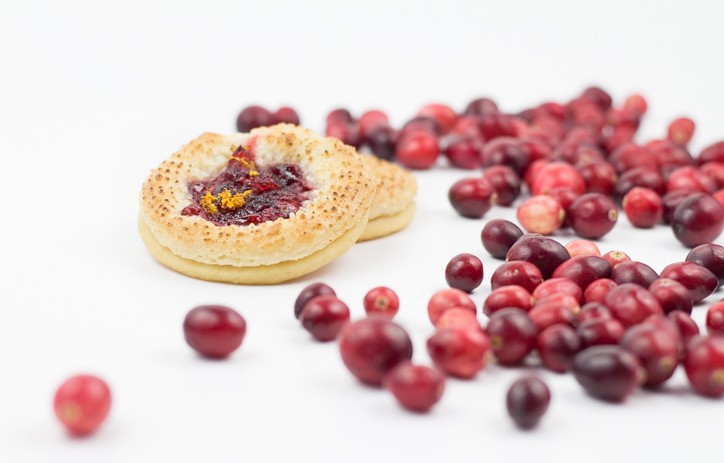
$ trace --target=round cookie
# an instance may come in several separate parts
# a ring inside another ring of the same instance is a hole
[[[248,284],[274,284],[298,277],[322,267],[346,251],[361,235],[366,225],[375,186],[365,159],[353,149],[332,138],[322,138],[303,128],[286,124],[252,130],[249,134],[220,135],[206,133],[189,143],[152,171],[142,188],[139,227],[142,238],[153,255],[170,268],[194,277],[208,280]]]

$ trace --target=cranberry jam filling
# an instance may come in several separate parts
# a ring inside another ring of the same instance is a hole
[[[237,147],[234,151],[225,169],[216,177],[210,180],[189,182],[188,187],[192,197],[191,204],[185,207],[180,213],[185,216],[199,216],[219,226],[230,225],[244,226],[288,217],[299,209],[304,201],[310,198],[309,192],[314,188],[304,179],[304,172],[297,164],[275,163],[260,168],[255,165],[253,153],[246,147]]]

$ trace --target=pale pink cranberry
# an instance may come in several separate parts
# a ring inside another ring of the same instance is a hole
[[[442,397],[444,390],[444,377],[438,370],[422,365],[414,365],[409,362],[402,362],[385,375],[383,382],[385,388],[389,390],[401,405],[408,410],[424,413],[430,410]]]
[[[490,356],[491,347],[490,342],[486,334],[480,330],[464,328],[444,328],[439,330],[427,340],[427,351],[436,367],[453,376],[466,379],[472,378],[485,367]]]
[[[82,374],[68,378],[57,390],[53,399],[53,405],[56,416],[69,433],[76,437],[85,437],[95,432],[105,420],[111,408],[111,390],[105,381],[93,375]]]
[[[508,285],[495,288],[485,300],[483,306],[483,312],[489,316],[496,312],[505,308],[513,307],[528,311],[532,308],[534,299],[530,292],[521,286],[517,285]]]
[[[693,136],[695,129],[695,124],[691,119],[684,117],[680,117],[671,122],[668,127],[668,133],[667,135],[669,140],[678,145],[687,145]]]
[[[715,333],[724,334],[724,301],[719,301],[719,302],[712,304],[708,309],[706,317],[706,324],[708,332],[711,334]]]
[[[558,278],[554,277],[544,281],[536,287],[532,294],[536,301],[539,301],[547,297],[559,294],[564,294],[573,297],[576,302],[580,302],[582,299],[583,292],[580,286],[573,281],[567,278]]]
[[[463,291],[452,288],[440,290],[434,293],[428,302],[427,310],[431,322],[434,326],[440,317],[446,310],[455,307],[468,309],[472,314],[476,314],[477,310],[475,302]]]
[[[588,303],[593,302],[603,302],[607,294],[618,285],[615,281],[607,278],[602,278],[591,283],[584,292],[584,302]]]
[[[398,296],[390,287],[379,286],[370,290],[364,295],[363,304],[364,308],[367,315],[382,315],[393,318],[399,310],[400,304]]]
[[[436,329],[452,328],[482,329],[477,319],[476,314],[472,312],[467,308],[452,307],[444,311],[437,320],[435,324]]]
[[[569,253],[572,258],[580,256],[591,256],[600,257],[601,255],[600,251],[597,245],[593,242],[589,240],[577,239],[568,242],[565,246]]]
[[[661,198],[658,193],[648,188],[638,187],[634,187],[624,196],[623,200],[622,207],[629,221],[634,227],[641,228],[651,228],[661,221],[663,214],[663,203]]]
[[[638,94],[632,94],[625,99],[623,107],[626,109],[630,109],[640,116],[646,113],[648,107],[646,99],[642,95]]]
[[[545,194],[554,189],[563,188],[567,189],[579,194],[585,193],[586,189],[585,181],[578,171],[572,165],[562,162],[550,162],[542,167],[533,180],[531,187],[531,194],[536,195]]]
[[[616,267],[619,263],[631,261],[631,258],[625,253],[621,251],[610,251],[603,254],[602,258],[610,264],[612,269]]]
[[[434,165],[440,153],[439,143],[437,136],[423,131],[418,131],[407,134],[401,137],[397,144],[395,154],[398,161],[406,167],[413,169],[429,169]]]
[[[454,126],[458,116],[454,110],[448,106],[443,104],[429,104],[422,107],[417,114],[418,117],[428,117],[435,120],[442,134],[447,134]]]
[[[551,197],[546,195],[538,195],[527,199],[518,207],[517,214],[517,218],[525,230],[532,233],[538,233],[543,235],[547,235],[551,234],[560,228],[565,217],[565,213],[560,203]]]

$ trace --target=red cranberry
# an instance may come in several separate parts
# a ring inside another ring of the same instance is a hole
[[[506,405],[508,413],[518,427],[522,429],[530,429],[536,426],[547,410],[550,402],[550,392],[545,383],[538,378],[534,377],[524,377],[514,382],[508,390],[506,397]]]
[[[368,110],[359,117],[358,121],[363,138],[367,138],[370,131],[373,128],[381,126],[389,126],[389,120],[387,115],[383,112],[379,110]]]
[[[660,303],[665,313],[669,313],[676,310],[682,311],[690,314],[692,311],[692,300],[688,288],[674,280],[666,278],[662,278],[653,282],[648,289]]]
[[[334,340],[347,322],[350,320],[350,311],[346,304],[335,296],[329,295],[315,297],[309,301],[303,308],[300,319],[303,327],[316,339],[323,342]]]
[[[509,221],[501,219],[492,219],[486,223],[481,233],[481,240],[484,248],[489,252],[491,256],[497,259],[505,259],[510,248],[523,234],[522,230],[516,225]]]
[[[719,141],[703,149],[700,153],[697,160],[700,165],[709,162],[717,162],[724,163],[724,141]]]
[[[661,277],[671,279],[680,283],[688,289],[693,305],[704,299],[714,292],[718,286],[718,280],[715,275],[704,267],[692,262],[678,262],[669,265],[662,270]]]
[[[645,98],[638,94],[633,94],[626,98],[624,105],[624,109],[629,109],[633,111],[640,116],[646,113],[648,106]]]
[[[617,320],[613,318],[595,318],[580,323],[577,328],[577,333],[584,347],[589,347],[599,345],[609,345],[618,344],[624,334],[625,330],[624,326]]]
[[[507,308],[494,313],[491,317],[486,329],[493,352],[500,364],[511,365],[521,362],[535,347],[538,331],[534,323],[525,311],[515,308]]]
[[[478,118],[473,116],[461,116],[456,120],[455,124],[449,134],[449,135],[466,136],[474,137],[482,141],[483,137],[478,125]],[[478,163],[479,161],[479,155],[478,157]]]
[[[520,175],[523,173],[530,163],[530,155],[524,146],[518,139],[507,136],[497,138],[486,143],[483,148],[482,155],[482,163],[484,167],[488,167],[498,165],[504,165],[511,168]],[[490,140],[490,137],[486,136],[486,140]]]
[[[553,300],[549,301],[544,300],[536,305],[529,311],[529,315],[539,332],[551,326],[561,324],[574,325],[576,318],[575,312],[570,308],[564,305],[560,305]]]
[[[521,286],[530,292],[534,290],[543,280],[541,272],[536,266],[531,263],[523,261],[514,261],[501,264],[494,272],[491,278],[491,289],[495,290],[500,287],[511,285],[517,285]]]
[[[554,277],[546,280],[536,287],[532,294],[534,298],[538,301],[550,296],[558,294],[562,294],[570,296],[574,298],[576,302],[581,302],[583,293],[581,287],[576,283],[568,278],[560,277]]]
[[[651,228],[655,225],[660,222],[663,216],[663,203],[660,196],[654,191],[648,188],[640,187],[634,187],[624,196],[622,207],[628,219],[634,227],[643,228]]]
[[[715,185],[716,189],[724,188],[724,162],[711,162],[703,164],[699,167],[699,171],[713,180]]]
[[[297,113],[293,108],[284,106],[286,107],[281,107],[273,114],[273,118],[275,123],[287,123],[296,125],[300,125],[300,119]]]
[[[593,242],[589,240],[580,239],[576,239],[568,242],[565,247],[572,259],[576,257],[587,257],[591,256],[596,257],[601,257],[601,253],[597,245]]]
[[[581,95],[582,98],[589,100],[601,109],[606,110],[610,108],[612,104],[612,99],[610,95],[604,90],[599,87],[593,86],[584,90]]]
[[[409,410],[417,412],[427,412],[440,400],[444,391],[444,376],[438,371],[427,366],[417,365],[407,362],[402,362],[390,371],[385,377],[383,381],[385,388],[389,390],[403,407]]]
[[[589,302],[584,304],[580,311],[576,316],[577,326],[589,320],[600,319],[612,319],[613,316],[606,306],[602,303],[598,302]]]
[[[379,158],[387,160],[392,159],[395,153],[395,149],[397,138],[397,133],[392,127],[384,125],[377,125],[368,129],[365,135],[365,141],[374,155]]]
[[[612,194],[619,175],[610,163],[603,161],[596,162],[588,162],[576,167],[579,173],[584,180],[586,187],[586,192],[591,193],[599,193],[608,196]]]
[[[349,123],[354,121],[354,120],[351,114],[348,110],[343,108],[339,108],[331,111],[326,118],[326,126],[333,124],[338,123]]]
[[[445,277],[448,285],[454,288],[470,293],[482,283],[483,277],[483,265],[481,260],[477,257],[471,254],[463,253],[452,258],[447,265],[445,271]]]
[[[616,267],[619,263],[631,261],[631,258],[625,253],[621,251],[609,251],[602,256],[603,259],[607,261],[610,265],[612,269]]]
[[[690,196],[690,192],[682,190],[667,193],[662,196],[662,201],[664,210],[662,223],[666,224],[670,224],[673,219],[673,215],[676,208],[682,202]]]
[[[437,123],[434,119],[427,117],[423,117],[416,117],[406,122],[403,126],[401,131],[401,135],[404,135],[420,131],[428,133],[432,135],[439,136],[440,134],[440,129]]]
[[[675,237],[684,245],[692,248],[702,244],[713,242],[721,233],[724,228],[724,208],[712,196],[698,193],[691,195],[680,203],[674,211],[671,224]]]
[[[521,193],[521,181],[519,176],[514,170],[507,166],[499,165],[501,166],[491,166],[485,169],[482,176],[491,184],[496,194],[494,201],[495,204],[501,206],[511,206]]]
[[[619,346],[606,345],[590,347],[580,352],[574,359],[572,370],[576,379],[588,393],[599,399],[615,402],[620,402],[635,391],[640,382],[643,367],[637,357]]]
[[[485,116],[489,114],[498,114],[499,110],[496,103],[492,99],[483,97],[481,98],[477,98],[473,100],[467,105],[465,109],[464,114],[468,115],[479,116]]]
[[[442,313],[451,308],[456,307],[466,308],[474,314],[476,314],[477,308],[475,304],[469,296],[464,292],[457,289],[452,288],[436,291],[429,300],[427,308],[429,317],[434,326]]]
[[[513,307],[528,311],[533,307],[533,298],[529,291],[521,286],[515,285],[508,285],[495,288],[483,303],[483,312],[489,316],[498,311],[507,308]]]
[[[681,117],[676,119],[669,124],[668,129],[668,139],[678,145],[687,145],[693,136],[695,128],[694,122],[690,119],[685,117]]]
[[[570,326],[563,324],[557,324],[548,327],[539,334],[537,340],[537,349],[541,359],[542,364],[547,368],[558,373],[563,373],[570,370],[575,356],[582,348],[581,340],[575,330]]]
[[[724,301],[720,301],[713,304],[708,308],[706,318],[706,323],[707,329],[710,334],[718,333],[720,334],[724,334]]]
[[[710,243],[697,246],[689,252],[685,260],[691,262],[698,264],[712,272],[718,279],[720,287],[724,282],[724,249],[721,245]]]
[[[492,206],[491,200],[495,193],[490,183],[485,178],[477,177],[463,179],[458,181],[451,186],[448,194],[449,200],[453,207],[459,215],[469,218],[481,218],[489,211]]]
[[[475,313],[470,311],[468,308],[453,307],[444,311],[437,320],[435,324],[436,329],[451,328],[462,328],[482,330]]]
[[[677,168],[670,173],[667,179],[666,188],[667,192],[682,190],[693,192],[700,192],[710,194],[716,190],[717,186],[716,181],[693,166],[684,166]]]
[[[677,310],[667,314],[667,318],[674,323],[681,337],[684,346],[686,346],[689,340],[700,333],[698,326],[691,316],[685,312]]]
[[[626,327],[632,326],[641,322],[649,316],[653,314],[663,314],[663,310],[657,299],[646,289],[634,283],[625,283],[617,286],[605,297],[604,303],[611,312],[613,316],[621,322]]]
[[[557,293],[549,295],[538,300],[535,300],[534,307],[542,305],[546,305],[550,304],[569,309],[576,314],[580,309],[580,304],[578,300],[573,296],[567,294],[561,293]]]
[[[719,190],[712,194],[712,196],[724,209],[724,188]]]
[[[565,213],[561,205],[554,199],[546,195],[539,195],[527,199],[518,207],[517,214],[517,219],[526,231],[546,235],[551,234],[560,228],[565,217]]]
[[[481,163],[481,157],[482,143],[479,137],[472,136],[459,136],[452,139],[444,150],[445,155],[452,166],[465,169],[474,169],[480,167]]]
[[[364,295],[363,304],[364,308],[367,315],[379,314],[393,318],[399,310],[400,304],[398,296],[393,290],[388,287],[380,286],[370,290]]]
[[[608,160],[613,165],[617,172],[621,173],[637,167],[645,167],[658,172],[659,166],[658,161],[654,155],[642,147],[629,143],[621,146],[612,152]]]
[[[490,355],[490,343],[485,333],[479,329],[461,328],[444,328],[438,330],[427,342],[427,351],[436,366],[448,374],[465,379],[473,378],[477,373],[485,367]]]
[[[440,153],[438,138],[434,135],[426,132],[419,131],[403,135],[398,141],[395,154],[398,161],[406,167],[414,169],[429,169],[434,165]]]
[[[574,257],[560,264],[552,274],[553,279],[563,278],[573,282],[582,290],[586,290],[592,283],[601,279],[608,279],[611,275],[611,267],[609,263],[600,257],[590,256]]]
[[[274,115],[264,108],[260,106],[253,105],[245,108],[238,115],[236,124],[238,132],[248,132],[253,129],[259,127],[273,125],[274,123]]]
[[[644,385],[648,387],[657,387],[672,376],[678,363],[679,349],[678,333],[674,334],[670,331],[658,329],[654,325],[640,324],[628,329],[621,340],[621,346],[638,357],[646,373],[646,379]]]
[[[512,261],[519,260],[529,262],[539,268],[543,278],[549,278],[557,267],[562,263],[570,258],[570,256],[564,246],[552,239],[537,235],[532,234],[521,237],[510,249],[505,260]]]
[[[237,349],[242,343],[246,333],[246,323],[243,317],[231,308],[219,305],[206,305],[196,307],[187,313],[183,324],[184,336],[187,343],[194,349],[204,356],[212,358],[222,358],[227,356]]]
[[[622,200],[628,192],[637,187],[647,188],[652,190],[658,194],[664,194],[666,187],[663,176],[656,170],[646,167],[638,167],[624,172],[617,180],[614,186],[613,196],[620,200]]]
[[[613,202],[607,197],[597,193],[588,193],[579,197],[571,206],[569,219],[570,223],[576,234],[584,238],[591,239],[596,239],[600,238],[609,232],[614,226],[617,220],[618,212]]]
[[[363,382],[375,385],[380,385],[384,376],[401,362],[412,359],[412,344],[408,334],[403,328],[385,317],[369,317],[346,325],[342,330],[339,336],[339,347],[343,362],[353,375]]]
[[[454,126],[458,116],[454,110],[448,106],[443,104],[428,104],[419,110],[417,114],[418,117],[428,117],[436,121],[438,126],[440,129],[442,134],[447,134]]]
[[[358,122],[352,122],[337,122],[327,125],[325,133],[326,136],[335,138],[352,147],[359,148],[363,140]]]
[[[563,188],[570,190],[580,195],[586,191],[586,185],[584,179],[576,169],[569,164],[562,162],[551,162],[543,166],[533,180],[531,187],[531,194],[536,195],[546,194],[554,189]]]
[[[565,214],[565,216],[560,228],[567,228],[570,226],[568,218],[570,208],[573,203],[580,195],[570,190],[564,189],[554,189],[549,192],[548,195],[555,200],[560,204]]]
[[[620,285],[626,283],[634,283],[643,287],[647,288],[655,281],[659,278],[659,275],[649,266],[641,262],[635,261],[628,261],[626,262],[621,262],[612,269],[611,278]]]
[[[95,376],[87,375],[77,375],[66,380],[57,390],[54,397],[54,410],[57,417],[63,425],[74,436],[86,436],[96,431],[105,420],[110,410],[111,402],[111,391],[107,384],[101,379]]]
[[[551,146],[539,138],[531,136],[526,136],[528,137],[520,138],[520,140],[525,149],[529,152],[531,162],[541,159],[550,159],[552,152]]]
[[[695,163],[690,153],[682,147],[675,144],[668,140],[651,140],[644,147],[656,157],[660,166],[660,170],[662,174],[666,175],[678,167],[689,165],[693,165]]]
[[[607,294],[618,285],[616,282],[608,278],[602,278],[592,282],[584,291],[584,302],[588,303],[593,302],[603,302]]]
[[[687,354],[683,364],[688,378],[695,391],[703,395],[717,397],[724,394],[724,335],[717,334],[706,336],[696,336],[687,343]]]
[[[479,117],[479,127],[483,135],[486,140],[492,140],[498,138],[509,138],[516,137],[518,135],[516,124],[516,118],[512,116],[503,114],[487,114]]]
[[[320,282],[314,283],[306,287],[301,291],[296,300],[294,306],[294,315],[298,320],[301,316],[302,310],[306,304],[308,302],[315,297],[325,295],[336,295],[335,291],[329,286],[323,283]]]

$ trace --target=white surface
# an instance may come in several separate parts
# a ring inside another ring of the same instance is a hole
[[[123,2],[119,7],[92,2],[4,2],[0,16],[0,151],[3,161],[2,196],[6,214],[0,234],[2,246],[0,421],[0,462],[245,461],[249,462],[366,461],[631,461],[645,457],[651,461],[711,461],[718,449],[724,403],[692,395],[681,370],[660,393],[637,392],[623,407],[589,399],[571,377],[540,372],[552,388],[553,402],[539,430],[520,434],[505,414],[503,398],[507,385],[524,372],[492,366],[472,381],[449,380],[444,398],[429,416],[403,412],[388,393],[359,385],[343,367],[335,345],[314,343],[292,316],[292,304],[300,288],[319,279],[331,284],[360,318],[363,292],[381,283],[397,290],[403,303],[399,320],[413,336],[416,361],[428,363],[423,341],[433,332],[424,309],[431,293],[445,286],[443,271],[450,256],[467,251],[483,257],[487,277],[473,297],[479,306],[489,291],[489,277],[497,264],[481,249],[479,234],[484,222],[457,218],[445,198],[450,183],[470,173],[441,168],[419,174],[419,212],[408,230],[386,239],[358,245],[328,267],[297,282],[271,287],[244,287],[195,281],[161,267],[149,256],[136,233],[137,195],[147,172],[182,144],[204,131],[231,132],[238,110],[251,103],[295,106],[308,126],[321,131],[325,112],[340,104],[358,112],[377,106],[400,123],[424,103],[439,99],[461,109],[473,96],[490,95],[511,112],[546,99],[567,100],[591,82],[605,86],[618,100],[637,90],[648,96],[651,110],[642,129],[644,137],[660,136],[671,118],[687,113],[697,120],[696,149],[724,137],[720,18],[724,15],[722,2],[566,2],[553,6],[538,2],[441,2],[423,6],[415,2],[366,2],[356,5],[309,2]],[[68,439],[52,415],[51,400],[56,386],[69,375],[87,371],[106,377],[114,392],[112,413],[99,434],[84,440]],[[247,318],[248,334],[242,349],[225,363],[199,359],[182,341],[181,322],[187,310],[200,303],[231,304]],[[620,249],[658,269],[687,255],[668,229],[633,230],[624,218],[600,244],[602,250]],[[515,210],[495,208],[487,217],[513,218]],[[695,319],[702,321],[705,307],[695,308]]]

